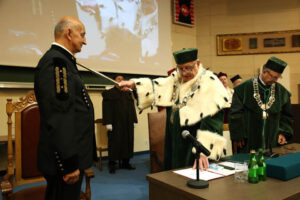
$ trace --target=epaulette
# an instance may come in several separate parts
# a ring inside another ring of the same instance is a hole
[[[66,61],[61,58],[53,58],[54,73],[55,83],[56,93],[56,97],[61,100],[65,100],[69,97],[68,90],[68,82],[67,65]]]

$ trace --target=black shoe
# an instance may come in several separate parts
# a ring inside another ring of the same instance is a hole
[[[114,174],[116,170],[116,162],[114,161],[109,161],[109,173]]]
[[[137,168],[129,163],[127,164],[122,165],[122,169],[134,170]]]
[[[111,174],[115,174],[116,168],[115,170],[115,166],[109,166],[109,173]]]

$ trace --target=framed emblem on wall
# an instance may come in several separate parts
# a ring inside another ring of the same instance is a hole
[[[296,30],[279,31],[267,32],[242,33],[230,34],[217,34],[217,56],[230,55],[236,55],[259,54],[284,53],[300,52],[300,29]]]
[[[174,23],[187,26],[193,27],[194,25],[194,0],[175,0],[173,1],[174,5],[174,12],[173,10],[174,16]]]

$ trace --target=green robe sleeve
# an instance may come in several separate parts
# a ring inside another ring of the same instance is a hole
[[[292,137],[293,133],[292,125],[293,121],[293,118],[291,112],[291,105],[290,98],[288,98],[287,103],[285,103],[282,107],[282,109],[280,115],[279,127],[278,134],[282,133],[286,138],[288,140]]]
[[[231,108],[230,109],[228,118],[229,122],[229,128],[230,132],[231,140],[236,141],[240,141],[244,139],[245,131],[245,120],[244,122],[245,116],[244,117],[245,112],[244,108],[240,95],[239,96],[238,92],[234,92],[232,100]]]
[[[224,135],[223,134],[222,126],[223,128],[224,111],[222,110],[220,111],[214,115],[210,117],[207,117],[202,120],[200,124],[200,130],[207,130],[212,132],[216,132],[220,135]]]

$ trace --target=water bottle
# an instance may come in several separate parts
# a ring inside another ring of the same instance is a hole
[[[258,183],[259,181],[258,172],[258,168],[255,152],[255,150],[251,150],[250,153],[250,158],[248,166],[248,182],[251,183]]]
[[[265,159],[263,155],[263,150],[261,149],[259,149],[258,160],[257,158],[258,169],[258,173],[259,181],[265,181],[266,179],[266,166]]]

